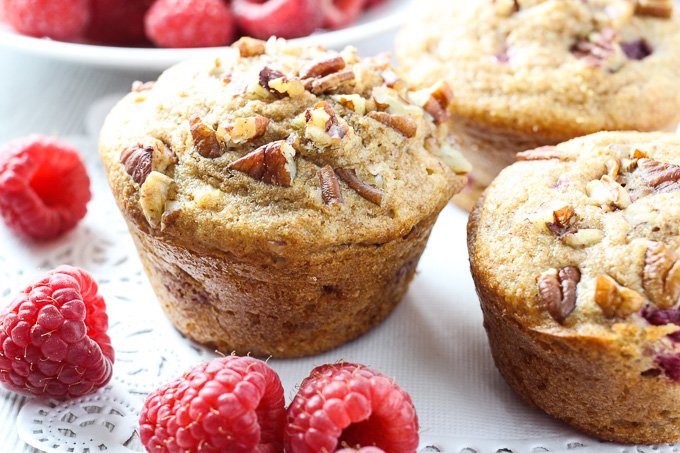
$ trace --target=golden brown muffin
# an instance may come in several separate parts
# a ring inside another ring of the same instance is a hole
[[[447,106],[446,87],[410,94],[383,57],[361,60],[351,48],[337,54],[319,47],[295,48],[280,40],[260,41],[244,39],[215,58],[183,63],[165,72],[155,84],[139,85],[112,110],[101,133],[100,151],[113,193],[126,220],[152,284],[169,318],[190,337],[224,351],[283,357],[309,355],[333,348],[363,333],[387,316],[405,293],[436,218],[449,199],[465,185],[467,164],[447,142],[446,128],[437,126],[429,113],[409,99],[419,99],[440,121]]]
[[[674,130],[680,118],[680,18],[673,10],[673,0],[478,0],[434,0],[416,3],[412,16],[397,40],[397,54],[408,81],[416,87],[426,87],[440,80],[447,80],[454,93],[452,127],[458,146],[473,166],[468,196],[462,194],[453,200],[471,206],[478,195],[504,167],[512,163],[516,152],[544,145],[553,145],[572,138],[604,130]]]
[[[580,138],[558,145],[519,153],[520,161],[505,169],[488,188],[469,217],[468,235],[471,269],[484,314],[484,322],[496,366],[518,394],[547,413],[601,439],[630,443],[659,443],[680,440],[680,234],[680,137],[674,134],[606,132]]]

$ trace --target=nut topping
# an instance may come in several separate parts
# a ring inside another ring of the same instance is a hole
[[[603,175],[600,180],[591,180],[586,186],[586,192],[588,196],[592,201],[601,206],[609,209],[613,208],[624,209],[631,204],[631,198],[627,191],[609,175]]]
[[[571,205],[566,205],[558,209],[557,209],[552,212],[553,222],[546,222],[547,229],[561,239],[567,234],[573,232],[573,224],[575,211]]]
[[[265,66],[259,73],[259,85],[279,99],[286,97],[293,97],[301,95],[304,91],[304,87],[301,81],[297,79],[289,79],[280,71]]]
[[[362,181],[356,174],[354,169],[337,168],[335,171],[340,179],[344,181],[348,186],[354,190],[363,198],[375,204],[380,206],[384,195],[383,191]]]
[[[299,77],[302,79],[313,77],[322,77],[343,70],[346,66],[345,60],[340,56],[335,56],[312,62],[304,66],[300,71]]]
[[[265,134],[270,120],[266,117],[258,115],[253,117],[237,118],[232,121],[221,124],[217,131],[217,138],[223,142],[238,144],[246,142],[252,139],[260,137]]]
[[[432,88],[430,96],[423,105],[423,109],[432,116],[436,124],[440,124],[448,120],[450,116],[448,109],[453,99],[453,93],[449,85],[445,82],[440,82]]]
[[[569,160],[569,157],[563,154],[557,147],[553,146],[543,146],[538,148],[517,153],[515,158],[519,161],[526,161],[547,160],[558,159],[564,161]]]
[[[316,104],[312,109],[308,109],[305,113],[306,128],[305,129],[305,137],[311,140],[320,147],[335,147],[340,146],[342,140],[349,131],[349,126],[340,120],[328,103],[322,101]]]
[[[272,185],[290,187],[296,175],[295,150],[291,145],[282,140],[261,146],[254,151],[239,159],[231,163],[228,167],[231,170],[235,170],[244,173],[253,178]]]
[[[678,165],[646,158],[642,158],[638,160],[638,172],[644,181],[650,186],[661,192],[668,192],[676,190],[680,190],[680,165]]]
[[[330,74],[312,81],[309,89],[313,94],[320,95],[336,89],[342,85],[346,84],[354,80],[356,76],[354,72],[350,70]]]
[[[588,247],[598,243],[604,238],[604,232],[598,229],[579,229],[573,232],[569,232],[562,237],[562,242],[571,247],[577,248]]]
[[[645,298],[636,291],[621,286],[611,277],[603,274],[596,278],[595,285],[594,300],[600,307],[607,318],[624,318],[641,309]]]
[[[320,182],[322,199],[326,205],[336,204],[344,202],[341,190],[335,173],[333,169],[329,164],[319,169],[318,174]]]
[[[396,130],[407,138],[414,138],[417,132],[417,123],[411,118],[403,115],[389,114],[384,112],[372,111],[368,113],[369,117],[383,124]]]
[[[231,46],[238,49],[240,53],[240,56],[246,58],[259,56],[265,54],[266,50],[266,42],[264,41],[248,37],[241,37],[238,41],[234,42]]]
[[[210,159],[220,157],[223,153],[223,152],[217,138],[215,130],[211,127],[203,122],[199,116],[195,115],[190,118],[190,131],[194,142],[194,146],[197,152],[203,157]]]
[[[573,54],[584,61],[587,66],[595,68],[602,67],[610,72],[615,72],[619,70],[625,62],[625,55],[616,40],[618,35],[617,31],[611,28],[605,28],[598,32],[591,33],[588,37],[577,41],[571,49]]]
[[[171,187],[174,182],[171,178],[157,171],[152,171],[141,186],[139,194],[139,201],[143,214],[151,227],[157,227],[160,225],[163,213],[165,212],[165,207]]]
[[[339,94],[331,96],[332,99],[347,108],[354,111],[360,115],[364,115],[366,111],[366,99],[357,94]]]
[[[663,18],[668,18],[672,17],[673,11],[673,0],[636,0],[635,13],[639,15],[649,16]]]
[[[552,268],[540,275],[537,281],[539,296],[549,314],[558,322],[562,324],[575,308],[577,295],[577,285],[581,278],[581,274],[578,268],[569,266],[559,269],[559,270]]]
[[[648,247],[645,256],[645,262],[643,270],[643,286],[649,297],[659,308],[666,309],[675,306],[680,300],[680,258],[677,253],[663,243],[657,242],[652,242]]]
[[[505,17],[511,16],[513,14],[519,12],[520,8],[519,0],[493,0],[496,11],[498,15]]]
[[[152,148],[140,144],[135,146],[127,148],[121,153],[120,160],[127,172],[137,184],[142,184],[146,179],[150,173],[152,168]]]
[[[465,158],[460,150],[451,143],[445,143],[440,146],[436,145],[429,145],[429,141],[426,141],[426,146],[428,150],[435,153],[453,171],[457,174],[464,174],[468,173],[472,170],[472,166]]]

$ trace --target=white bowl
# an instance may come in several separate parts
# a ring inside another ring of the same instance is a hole
[[[206,53],[214,53],[218,48],[181,49],[135,48],[117,47],[63,42],[29,37],[18,34],[0,22],[0,46],[23,52],[71,62],[124,69],[153,70],[162,70],[180,61]],[[394,30],[402,23],[409,0],[389,0],[384,4],[365,13],[356,24],[348,28],[335,31],[322,31],[308,37],[291,40],[295,43],[320,45],[335,49],[350,45],[357,45]]]

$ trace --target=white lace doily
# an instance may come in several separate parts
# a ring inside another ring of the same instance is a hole
[[[342,359],[364,363],[394,377],[413,397],[421,424],[422,452],[489,453],[501,452],[530,453],[562,451],[643,452],[677,452],[678,448],[670,446],[628,447],[602,443],[579,434],[522,403],[503,382],[493,365],[488,349],[477,300],[469,273],[465,243],[465,215],[451,206],[443,212],[419,267],[419,273],[404,301],[391,317],[367,335],[341,348],[313,358],[269,362],[280,375],[290,401],[299,382],[318,364],[335,362]],[[138,415],[144,397],[149,391],[178,376],[195,363],[216,356],[211,352],[189,341],[176,332],[163,315],[147,282],[123,221],[110,194],[96,154],[96,135],[104,115],[112,105],[113,98],[97,102],[88,118],[89,137],[66,137],[83,152],[91,176],[94,196],[87,217],[77,229],[54,243],[30,247],[0,227],[0,299],[6,302],[34,278],[62,263],[84,267],[96,278],[108,305],[110,332],[116,353],[113,381],[95,394],[66,402],[29,400],[19,414],[16,425],[20,437],[33,447],[49,453],[143,452],[136,432]]]

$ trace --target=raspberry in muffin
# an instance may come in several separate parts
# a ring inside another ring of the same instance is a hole
[[[553,145],[572,138],[604,130],[673,130],[680,120],[680,53],[680,18],[674,13],[672,0],[492,0],[434,0],[418,3],[417,9],[397,40],[397,54],[408,81],[416,87],[426,87],[440,80],[447,80],[453,91],[451,126],[459,148],[473,165],[469,189],[453,200],[469,209],[478,195],[505,166],[513,163],[516,152],[545,145]]]
[[[438,125],[427,111],[447,110],[446,85],[410,93],[383,56],[361,60],[351,48],[337,54],[319,47],[296,48],[281,40],[260,41],[245,38],[216,57],[184,63],[167,71],[155,84],[140,85],[112,111],[101,133],[100,150],[112,190],[128,224],[151,282],[169,318],[188,336],[226,351],[283,357],[318,353],[357,337],[388,315],[406,291],[435,220],[450,198],[464,186],[468,164],[449,143],[445,125]]]
[[[471,269],[484,314],[484,322],[495,363],[508,383],[520,396],[549,414],[599,438],[626,443],[660,443],[680,440],[680,337],[680,137],[663,133],[603,132],[560,144],[520,153],[518,162],[503,170],[486,191],[469,218],[468,235]]]

